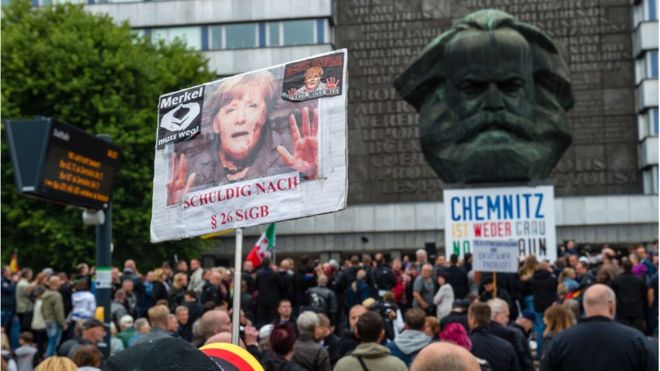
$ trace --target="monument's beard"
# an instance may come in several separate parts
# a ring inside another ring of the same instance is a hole
[[[434,102],[427,103],[420,111],[420,135],[423,152],[430,165],[446,183],[467,183],[540,180],[546,179],[552,169],[571,142],[571,136],[567,126],[566,114],[563,110],[547,109],[538,104],[534,106],[533,119],[502,110],[494,112],[482,110],[467,118],[460,120],[449,107],[436,97]]]

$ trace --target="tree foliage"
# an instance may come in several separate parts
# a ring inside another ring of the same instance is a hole
[[[187,49],[183,43],[154,43],[133,33],[127,24],[116,25],[111,18],[88,13],[80,6],[66,4],[51,7],[31,8],[29,0],[18,0],[3,8],[2,29],[2,92],[1,97],[2,119],[38,116],[51,116],[81,128],[89,133],[107,133],[123,150],[123,159],[113,197],[113,238],[115,263],[130,256],[145,265],[158,264],[173,255],[188,256],[203,248],[200,241],[189,240],[155,245],[149,242],[154,147],[158,95],[180,89],[213,79],[202,54]],[[82,260],[93,264],[95,255],[95,227],[82,225],[80,208],[58,206],[18,195],[6,141],[2,143],[2,170],[1,201],[3,261],[7,262],[11,250],[18,248],[22,264],[37,268],[47,265],[61,269],[68,269]]]

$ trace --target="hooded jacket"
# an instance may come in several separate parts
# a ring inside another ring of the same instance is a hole
[[[410,365],[419,351],[431,342],[432,338],[421,331],[415,330],[406,330],[396,337],[394,341],[387,341],[387,347],[393,355],[400,359],[408,366]]]
[[[543,313],[547,308],[551,306],[553,302],[557,300],[556,287],[557,289],[557,278],[550,272],[545,270],[539,269],[534,272],[534,273],[530,281],[531,290],[534,297],[534,309],[536,312]]]
[[[393,371],[404,371],[408,369],[404,363],[399,359],[391,355],[389,349],[376,343],[361,343],[352,354],[340,359],[334,369],[334,371],[350,371],[363,369],[360,363],[360,358],[368,370]]]

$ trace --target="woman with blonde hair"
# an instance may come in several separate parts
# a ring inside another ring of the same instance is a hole
[[[534,310],[533,296],[531,293],[530,281],[536,270],[538,269],[539,263],[534,255],[531,255],[526,257],[522,265],[519,270],[520,281],[521,280],[523,284],[523,303],[524,309]]]
[[[532,276],[534,272],[538,267],[539,263],[534,255],[530,255],[525,258],[523,264],[519,270],[519,274],[521,278],[521,280],[525,281],[529,280]]]
[[[557,289],[559,297],[562,299],[569,293],[575,290],[579,287],[579,283],[575,280],[576,274],[574,268],[564,268],[561,272],[558,277],[558,285]]]
[[[164,300],[168,301],[169,297],[169,288],[165,280],[167,276],[161,268],[158,268],[153,271],[153,286],[151,300],[151,306],[155,306],[159,300]]]
[[[47,358],[36,367],[34,371],[77,371],[78,369],[75,363],[66,357],[53,356]]]
[[[172,310],[183,303],[185,293],[187,289],[188,281],[188,276],[184,273],[177,273],[174,277],[172,285],[172,289],[169,298],[170,306]]]
[[[568,328],[572,327],[575,323],[573,315],[564,305],[553,305],[545,311],[543,320],[546,327],[543,336],[543,345],[544,355],[546,350],[550,348],[551,340],[558,334]]]

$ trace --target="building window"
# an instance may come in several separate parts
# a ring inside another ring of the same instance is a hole
[[[224,49],[253,48],[258,46],[258,32],[256,23],[252,23],[250,24],[233,24],[224,26],[225,28],[225,44],[223,48]]]
[[[650,131],[649,129],[649,131],[650,135],[654,136],[658,136],[659,132],[659,112],[658,108],[653,108],[649,110]]]
[[[281,46],[281,37],[280,33],[281,29],[281,22],[269,22],[266,28],[267,37],[267,41],[266,46]]]
[[[648,51],[645,56],[646,66],[646,78],[658,78],[658,51]]]
[[[657,20],[657,14],[656,1],[658,0],[647,0],[648,9],[648,13],[646,19],[646,20],[653,21]]]
[[[166,42],[172,42],[177,39],[185,42],[188,47],[197,50],[201,50],[201,27],[195,26],[193,27],[185,27],[163,28],[153,29],[151,30],[152,40],[163,40]]]
[[[291,46],[295,45],[316,44],[316,29],[314,20],[297,20],[295,21],[288,21],[282,22],[283,33],[283,45]]]
[[[73,4],[85,4],[88,2],[85,0],[38,0],[38,5],[41,6],[48,6],[58,4],[64,4],[68,3]]]
[[[653,166],[650,168],[648,168],[642,171],[642,176],[643,192],[646,194],[659,194],[658,166]]]
[[[211,26],[210,29],[210,47],[209,47],[211,50],[216,49],[222,49],[224,44],[224,34],[225,28],[222,26]]]
[[[198,27],[186,27],[153,29],[154,33],[158,32],[157,36],[168,41],[172,41],[172,31],[178,29],[195,29],[197,42],[195,44],[196,48],[202,50],[215,50],[268,47],[279,46],[309,45],[326,43],[331,36],[328,21],[324,19],[306,19],[304,20],[228,24],[212,25],[206,25]],[[189,35],[184,35],[189,39]]]

